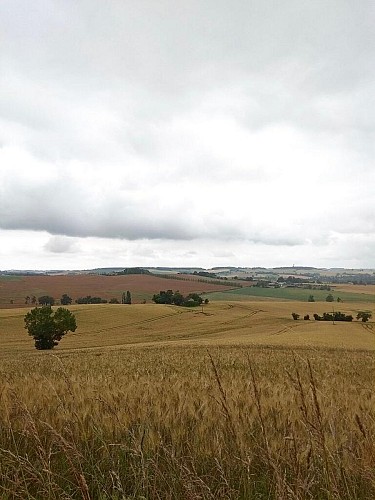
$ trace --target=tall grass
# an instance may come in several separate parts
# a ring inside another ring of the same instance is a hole
[[[209,349],[164,347],[70,354],[37,353],[16,358],[3,357],[0,371],[0,498],[5,499],[224,499],[371,499],[375,495],[374,398],[372,387],[374,376],[374,357],[366,351],[300,350],[293,352],[283,349],[223,347]]]

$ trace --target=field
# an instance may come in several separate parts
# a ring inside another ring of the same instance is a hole
[[[375,286],[340,285],[332,287],[331,291],[323,290],[315,290],[295,288],[277,288],[245,287],[223,291],[219,291],[206,295],[212,300],[243,300],[241,301],[268,299],[284,300],[307,301],[310,295],[313,295],[315,301],[325,301],[328,294],[332,294],[336,302],[339,297],[344,303],[365,302],[373,305],[375,297]]]
[[[75,333],[69,333],[53,351],[36,351],[23,326],[23,318],[29,308],[0,309],[0,499],[82,499],[86,500],[173,499],[328,499],[373,499],[375,492],[375,421],[374,417],[375,335],[374,322],[331,323],[291,319],[292,311],[302,315],[331,311],[329,303],[266,298],[231,300],[237,294],[227,294],[227,301],[213,300],[202,308],[193,309],[153,304],[68,306],[76,316],[78,327]],[[374,310],[373,304],[366,300],[360,302],[346,301],[334,307],[354,317],[359,310]]]
[[[104,299],[116,298],[120,300],[123,292],[128,290],[132,293],[132,302],[139,303],[145,300],[150,302],[153,294],[166,289],[178,290],[184,295],[193,292],[203,292],[229,289],[231,287],[200,281],[196,278],[184,279],[165,279],[161,277],[149,275],[130,275],[116,276],[94,275],[43,275],[39,276],[0,276],[0,308],[11,308],[25,305],[25,296],[37,296],[48,295],[58,299],[65,293],[75,299],[88,295],[100,297]]]

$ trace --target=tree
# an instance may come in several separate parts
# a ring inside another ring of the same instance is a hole
[[[123,291],[122,296],[121,303],[124,304],[131,304],[131,295],[130,291],[126,291],[126,293],[124,292]]]
[[[313,295],[309,295],[308,300],[308,302],[315,302],[314,296]]]
[[[38,298],[38,301],[40,305],[46,305],[53,306],[55,302],[54,298],[50,296],[46,295],[47,296],[42,296]]]
[[[85,297],[80,297],[74,301],[78,304],[97,304],[106,303],[108,302],[107,299],[103,299],[100,297],[93,297],[89,295]]]
[[[153,302],[160,304],[173,304],[178,306],[191,307],[196,307],[202,304],[203,298],[199,294],[195,293],[191,293],[185,297],[178,291],[174,293],[171,289],[166,291],[160,291],[159,294],[154,294],[152,298]],[[208,298],[207,302],[204,303],[208,303]]]
[[[333,302],[334,300],[334,298],[332,294],[328,294],[330,295],[327,295],[326,300],[328,302]]]
[[[367,322],[370,318],[371,320],[372,314],[370,312],[364,311],[359,311],[356,317],[357,320],[361,319],[362,321],[363,322]]]
[[[68,294],[63,294],[60,300],[61,304],[64,305],[70,305],[72,302],[72,298],[67,295]]]
[[[173,296],[173,303],[178,306],[184,305],[183,304],[185,299],[183,295],[178,291],[176,291]]]
[[[77,328],[75,316],[67,309],[60,307],[54,313],[50,305],[38,307],[33,309],[24,316],[25,327],[28,331],[29,335],[34,338],[36,349],[41,350],[53,349],[63,337],[65,335],[70,331],[74,332]]]
[[[110,304],[119,304],[119,300],[116,298],[111,298],[109,301]]]

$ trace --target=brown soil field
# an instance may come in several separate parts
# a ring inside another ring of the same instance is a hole
[[[224,291],[233,287],[229,286],[201,282],[196,279],[188,279],[164,278],[146,275],[129,275],[115,276],[93,275],[63,275],[49,276],[12,276],[0,277],[0,308],[21,307],[25,305],[25,297],[34,295],[38,298],[43,295],[49,295],[58,300],[65,293],[72,297],[73,301],[79,297],[83,297],[88,295],[97,296],[108,300],[112,298],[121,299],[122,292],[130,290],[133,303],[140,303],[145,300],[150,302],[153,294],[166,289],[179,290],[183,295],[193,292],[202,293],[212,291]]]

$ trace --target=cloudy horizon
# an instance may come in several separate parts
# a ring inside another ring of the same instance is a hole
[[[216,266],[267,267],[300,265],[322,267],[375,268],[375,242],[374,85],[375,81],[374,36],[375,7],[371,1],[337,0],[314,1],[218,0],[179,2],[168,0],[79,0],[75,2],[56,0],[4,0],[0,6],[0,269],[88,269],[98,267]]]

